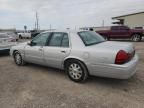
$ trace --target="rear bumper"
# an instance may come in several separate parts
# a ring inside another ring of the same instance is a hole
[[[137,55],[135,55],[133,59],[129,62],[125,64],[121,65],[112,64],[104,65],[92,65],[90,70],[90,73],[91,75],[100,76],[114,78],[123,79],[127,79],[134,75],[136,71],[136,69],[138,62],[139,59]]]
[[[0,49],[0,54],[3,53],[9,53],[10,49]]]
[[[12,43],[7,45],[0,45],[0,53],[7,52],[9,52],[12,46],[18,45],[17,44],[17,42],[14,42],[16,43]]]

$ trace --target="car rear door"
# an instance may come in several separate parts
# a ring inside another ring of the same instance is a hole
[[[51,36],[51,37],[48,43],[48,46],[44,47],[44,60],[45,60],[47,65],[53,67],[58,68],[62,68],[62,64],[65,57],[69,55],[70,51],[70,47],[68,34],[66,33],[58,32],[54,32]]]
[[[119,26],[119,33],[120,31],[119,36],[121,38],[128,38],[129,36],[129,31],[128,27],[124,26]]]
[[[111,29],[110,37],[113,38],[117,38],[115,39],[120,38],[127,38],[129,35],[129,31],[127,27],[123,26],[112,26]]]
[[[25,48],[25,59],[26,61],[38,64],[44,65],[45,64],[44,60],[43,51],[43,46],[44,48],[48,40],[51,33],[43,33],[41,34],[40,34],[34,38],[31,42],[31,45],[27,45]]]
[[[111,30],[109,34],[110,36],[108,37],[113,38],[119,38],[120,35],[119,26],[113,26],[112,25]]]

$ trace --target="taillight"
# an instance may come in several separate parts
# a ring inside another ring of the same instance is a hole
[[[10,42],[16,42],[16,39],[11,38],[9,41]]]
[[[121,50],[117,53],[115,61],[115,64],[123,64],[127,62],[130,58],[131,54],[128,53],[123,50]]]
[[[12,39],[11,42],[16,42],[16,39]]]

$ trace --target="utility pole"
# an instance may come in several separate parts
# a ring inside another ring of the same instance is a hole
[[[34,28],[36,31],[36,20],[35,22]]]
[[[39,18],[37,10],[36,12],[36,23],[35,21],[36,30],[39,30],[39,26],[40,28],[39,23]]]
[[[105,23],[103,19],[102,21],[102,27],[104,27],[104,23]]]
[[[50,32],[52,29],[52,27],[50,23]]]
[[[77,27],[75,25],[75,30],[77,30]]]

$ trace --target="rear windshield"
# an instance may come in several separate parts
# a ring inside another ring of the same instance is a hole
[[[93,31],[81,31],[83,32],[78,32],[78,34],[86,46],[97,44],[103,42],[105,42],[105,39],[101,36],[95,32]]]

